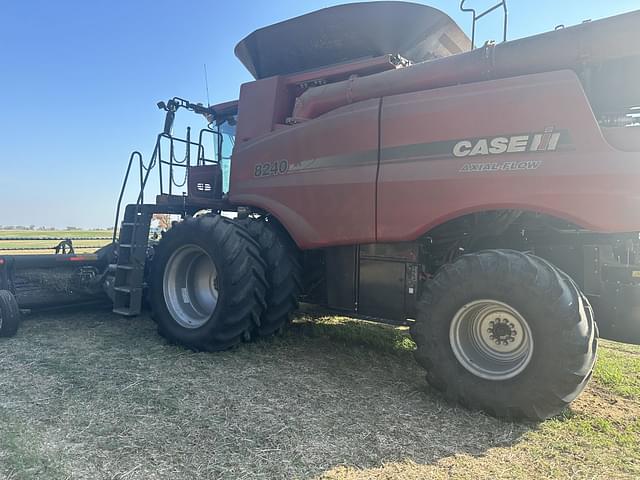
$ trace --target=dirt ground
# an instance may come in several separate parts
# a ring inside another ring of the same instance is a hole
[[[7,479],[280,479],[553,478],[640,478],[640,397],[640,348],[606,344],[604,361],[590,387],[567,414],[541,424],[510,423],[446,404],[426,383],[412,356],[412,344],[402,330],[341,319],[297,322],[286,335],[217,354],[195,353],[167,344],[156,334],[154,324],[146,317],[125,319],[104,311],[82,311],[29,315],[16,339],[0,339],[0,478]],[[617,378],[620,368],[631,374]]]

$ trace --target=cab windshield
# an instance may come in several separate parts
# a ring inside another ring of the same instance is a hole
[[[232,152],[235,144],[236,122],[237,117],[234,116],[229,118],[219,125],[219,131],[222,135],[222,155],[220,159],[219,158],[222,171],[223,192],[228,193],[229,186]]]

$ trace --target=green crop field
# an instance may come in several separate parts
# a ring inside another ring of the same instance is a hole
[[[59,242],[59,240],[42,240],[39,238],[73,238],[78,240],[73,240],[74,248],[82,253],[87,253],[97,249],[109,243],[112,233],[110,230],[58,230],[52,231],[30,230],[0,230],[0,255],[37,254],[42,254],[53,253],[55,247]],[[17,237],[27,239],[25,240],[12,240]],[[95,240],[92,238],[105,238],[100,240]]]

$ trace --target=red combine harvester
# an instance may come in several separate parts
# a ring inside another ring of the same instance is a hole
[[[125,185],[133,165],[141,171],[138,201],[127,206],[116,242],[92,255],[0,256],[0,301],[5,335],[15,331],[17,310],[60,301],[83,301],[107,293],[117,314],[135,316],[148,304],[161,336],[189,348],[208,351],[227,349],[247,340],[270,335],[284,327],[300,302],[337,313],[410,326],[418,362],[426,369],[428,382],[448,398],[502,417],[543,419],[559,412],[583,390],[593,370],[598,336],[640,344],[640,150],[640,86],[639,11],[517,40],[473,48],[472,42],[445,13],[426,6],[403,2],[376,2],[336,6],[258,30],[239,43],[235,53],[256,79],[242,86],[239,100],[207,107],[177,98],[159,104],[167,116],[149,164],[135,151],[129,163]],[[172,133],[173,119],[180,108],[204,115],[210,127],[180,139]],[[150,221],[157,212],[182,216],[157,242],[149,242]],[[143,193],[153,171],[159,175],[160,191],[155,203],[145,203]]]

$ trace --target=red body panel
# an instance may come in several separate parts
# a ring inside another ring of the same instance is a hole
[[[242,85],[238,113],[239,117],[246,119],[238,123],[236,135],[238,141],[243,142],[256,137],[272,130],[275,124],[283,123],[290,110],[288,92],[284,77],[273,77],[266,79]]]
[[[531,152],[458,158],[451,157],[427,159],[423,156],[390,158],[381,163],[378,196],[378,242],[411,240],[442,222],[466,213],[495,209],[521,209],[551,214],[592,230],[607,232],[640,231],[640,153],[618,151],[605,141],[578,79],[573,72],[567,70],[408,94],[385,98],[383,105],[381,146],[383,150],[392,147],[457,139],[487,138],[541,132],[547,127],[566,130],[571,142],[566,149],[550,152]],[[541,161],[540,167],[530,171],[507,171],[461,172],[466,163]],[[634,132],[640,137],[640,128]]]
[[[365,243],[375,241],[375,198],[378,150],[379,100],[375,99],[350,106],[307,123],[285,127],[251,142],[237,143],[232,160],[230,199],[234,204],[258,207],[271,213],[283,224],[302,248],[312,248],[335,244]],[[255,176],[256,167],[266,165],[269,170],[275,163],[276,171],[281,161],[288,162],[288,172],[281,174]]]
[[[514,208],[551,214],[596,231],[619,232],[640,230],[640,153],[616,150],[604,138],[577,77],[572,71],[565,70],[385,97],[380,110],[380,99],[373,99],[347,106],[298,125],[281,127],[274,132],[236,146],[233,159],[230,199],[234,204],[258,207],[271,213],[281,221],[301,248],[315,248],[335,245],[375,242],[411,241],[446,220],[471,212],[491,209]],[[563,141],[556,151],[511,153],[456,158],[451,149],[458,141],[531,134],[544,131],[548,126],[563,132]],[[463,171],[468,164],[502,164],[506,162],[536,162],[536,169],[513,171]],[[256,165],[276,163],[287,160],[288,172],[255,177]]]

